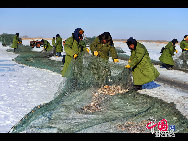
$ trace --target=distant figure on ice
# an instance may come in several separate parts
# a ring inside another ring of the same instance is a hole
[[[56,47],[55,38],[54,36],[52,40],[53,52],[53,56],[57,55],[56,54]]]
[[[171,70],[174,65],[174,61],[172,57],[173,55],[174,57],[174,52],[178,53],[176,52],[178,52],[175,48],[175,44],[178,43],[177,39],[173,39],[173,40],[169,42],[166,46],[162,48],[160,53],[162,53],[160,57],[159,56],[159,60],[162,62],[162,66],[169,70]]]
[[[146,47],[142,44],[138,42],[132,37],[130,37],[126,42],[128,46],[131,51],[131,55],[128,62],[128,65],[124,66],[129,69],[130,68],[132,69],[133,79],[134,87],[133,89],[137,91],[142,89],[142,85],[150,82],[157,78],[160,74],[157,70],[153,65],[151,62],[148,51],[147,51]]]
[[[95,56],[97,56],[103,58],[107,60],[109,60],[109,55],[110,53],[114,62],[119,62],[117,53],[115,48],[114,45],[112,38],[109,32],[105,32],[103,33],[97,37],[95,39],[91,44],[90,47],[91,53]]]
[[[52,50],[52,46],[50,44],[47,40],[42,39],[41,42],[43,43],[44,51],[46,52],[50,52]]]
[[[56,36],[56,49],[57,57],[60,57],[61,55],[62,50],[63,51],[62,43],[62,39],[58,33]]]
[[[16,33],[13,39],[12,49],[13,47],[14,49],[14,53],[18,47],[19,41],[19,33]]]
[[[78,29],[75,29],[74,33],[72,33],[72,36],[66,39],[64,46],[64,49],[66,53],[65,60],[65,61],[62,72],[61,72],[63,77],[67,77],[69,74],[71,67],[70,69],[70,64],[72,60],[73,59],[77,59],[82,52],[89,52],[89,49],[86,48],[86,44],[85,43],[82,39],[83,39],[83,35],[84,31],[80,28],[76,28]]]
[[[180,47],[182,50],[182,56],[183,62],[183,66],[186,66],[184,67],[188,66],[187,62],[188,60],[188,35],[185,35],[184,38],[180,43]]]

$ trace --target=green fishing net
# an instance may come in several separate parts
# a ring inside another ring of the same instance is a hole
[[[175,64],[174,67],[178,69],[184,70],[188,70],[188,51],[183,51],[185,52],[182,52],[180,56],[174,60]]]
[[[69,75],[65,78],[66,82],[59,84],[59,90],[54,95],[54,99],[48,103],[44,103],[35,107],[16,124],[10,131],[10,133],[24,132],[31,133],[107,133],[114,132],[112,133],[145,132],[151,132],[145,126],[150,121],[154,119],[158,122],[163,119],[167,120],[169,125],[175,125],[178,132],[188,132],[188,121],[175,107],[174,103],[167,103],[159,99],[130,90],[128,89],[132,87],[132,82],[131,71],[122,65],[104,60],[95,56],[92,56],[88,54],[83,54],[71,62],[69,69]],[[29,63],[25,60],[32,57],[34,62],[29,65],[36,65],[33,63],[44,65],[42,66],[49,65],[47,69],[52,70],[53,65],[52,60],[47,60],[51,63],[43,62],[43,60],[49,59],[40,53],[29,51],[31,52],[20,53],[17,60],[19,62],[28,64]],[[57,70],[60,74],[60,69]]]

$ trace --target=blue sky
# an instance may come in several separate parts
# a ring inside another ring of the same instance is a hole
[[[27,35],[31,37],[35,37],[39,36],[51,38],[57,34],[60,34],[63,39],[68,38],[74,32],[75,28],[81,27],[85,31],[85,35],[89,37],[96,36],[104,32],[110,32],[113,39],[126,39],[132,36],[136,39],[141,40],[171,40],[176,37],[178,40],[182,40],[184,35],[188,34],[188,8],[0,8],[0,34],[5,33],[14,33],[19,32],[20,36]]]

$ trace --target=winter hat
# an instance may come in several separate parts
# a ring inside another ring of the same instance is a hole
[[[17,36],[19,36],[19,33],[16,33]]]
[[[59,37],[61,35],[57,34],[56,37]]]
[[[76,28],[73,35],[75,40],[78,42],[80,41],[79,37],[82,38],[82,34],[85,32],[80,28]]]
[[[106,32],[102,33],[102,34],[98,36],[101,43],[103,41],[101,40],[106,40],[108,43],[109,41],[111,46],[113,43],[112,38],[109,32]]]
[[[175,43],[178,43],[178,40],[176,39],[174,39],[170,42],[174,43],[172,44],[175,45]]]
[[[138,42],[134,39],[132,38],[134,37],[131,37],[127,40],[126,44],[127,42],[128,48],[131,44],[135,44],[134,45],[136,49],[137,43]]]

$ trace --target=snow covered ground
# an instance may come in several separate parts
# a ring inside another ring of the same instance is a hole
[[[47,70],[30,67],[23,65],[15,63],[17,62],[12,61],[17,55],[11,52],[6,52],[6,50],[10,47],[2,47],[1,43],[0,45],[0,133],[8,132],[14,124],[15,125],[23,116],[31,111],[31,109],[40,104],[46,103],[52,100],[54,96],[55,92],[57,92],[59,84],[64,80],[64,78],[60,76],[62,75]]]

